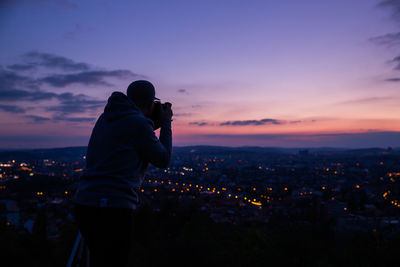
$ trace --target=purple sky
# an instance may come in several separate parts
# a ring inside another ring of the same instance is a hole
[[[173,128],[175,145],[245,145],[303,147],[331,146],[344,147],[400,146],[400,0],[382,1],[378,0],[294,1],[137,1],[5,0],[0,5],[0,148],[57,147],[87,145],[93,125],[103,109],[107,99],[113,91],[124,91],[131,80],[148,79],[156,86],[157,94],[162,100],[172,102],[175,116]]]

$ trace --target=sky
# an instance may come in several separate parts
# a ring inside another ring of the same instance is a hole
[[[400,0],[353,0],[317,1],[262,0],[142,1],[95,0],[87,1],[65,0],[3,0],[0,4],[0,148],[45,148],[87,145],[94,125],[113,91],[125,92],[128,85],[134,80],[143,79],[151,81],[156,86],[156,96],[173,104],[173,142],[174,146],[201,145],[296,147],[400,147]]]

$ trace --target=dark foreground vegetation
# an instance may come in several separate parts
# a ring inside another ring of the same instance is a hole
[[[331,225],[313,225],[309,223],[298,223],[291,221],[272,220],[266,224],[253,224],[237,225],[216,223],[212,221],[207,213],[197,210],[185,210],[175,211],[171,209],[166,209],[155,212],[146,207],[137,213],[136,229],[133,252],[131,256],[132,266],[161,266],[166,264],[176,266],[318,266],[398,266],[399,261],[398,256],[400,249],[400,236],[392,236],[385,240],[373,233],[359,232],[342,233],[341,235],[334,234],[330,229]],[[2,256],[2,266],[65,266],[71,251],[78,230],[74,223],[67,224],[59,238],[52,240],[46,240],[41,233],[45,225],[37,225],[32,234],[19,234],[2,222],[0,233],[0,249]]]

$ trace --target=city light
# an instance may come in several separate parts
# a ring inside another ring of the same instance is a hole
[[[326,180],[326,172],[319,181],[307,184],[307,180],[299,185],[289,179],[285,179],[285,173],[281,174],[281,178],[271,177],[263,184],[257,179],[252,179],[253,173],[241,181],[230,180],[226,175],[222,176],[218,171],[213,169],[214,174],[209,177],[205,173],[197,177],[179,177],[179,167],[169,169],[172,174],[164,174],[163,170],[155,170],[148,174],[142,186],[139,190],[153,201],[176,197],[180,204],[188,200],[202,203],[202,209],[240,221],[241,210],[248,210],[260,212],[259,216],[264,216],[268,217],[270,213],[274,214],[274,209],[289,209],[285,212],[290,213],[292,207],[303,207],[298,203],[313,201],[319,201],[326,206],[333,205],[338,206],[348,216],[358,216],[356,212],[364,212],[359,208],[350,209],[343,190],[350,188],[357,189],[353,193],[369,189],[371,193],[371,186],[365,178],[362,182],[358,175],[356,180]],[[36,166],[30,162],[11,165],[13,167],[4,167],[1,175],[8,181],[15,177],[25,177],[31,174],[37,174],[62,177],[66,179],[75,174],[77,169],[71,168],[59,168],[64,165],[52,160],[47,160],[42,167]],[[397,191],[392,189],[392,183],[397,181],[400,173],[396,170],[388,171],[384,181],[379,178],[383,176],[376,176],[378,181],[386,182],[384,191],[379,191],[377,196],[392,209],[400,209],[400,203],[397,199]],[[47,199],[58,202],[51,197],[52,193],[46,193],[46,198],[43,190],[32,193],[38,197],[36,201],[43,201]],[[67,190],[62,190],[59,194],[65,195],[64,200],[68,201],[74,192]],[[368,210],[375,210],[374,205],[367,202]],[[320,173],[321,168],[309,168],[315,170],[314,175]],[[0,190],[6,190],[5,185],[0,185]],[[273,168],[263,168],[263,170],[270,172]],[[328,168],[323,169],[329,169],[333,175],[335,170]],[[50,170],[43,171],[44,166]],[[204,197],[207,197],[207,201],[203,202]],[[226,209],[232,210],[227,214]],[[385,204],[381,204],[381,207],[385,208]],[[11,164],[8,162],[0,164]],[[345,168],[343,164],[340,168]],[[389,166],[388,162],[385,167]]]

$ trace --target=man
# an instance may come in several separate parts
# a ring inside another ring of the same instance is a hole
[[[149,118],[155,109],[155,90],[153,85],[149,81],[139,80],[129,84],[126,95],[121,92],[113,92],[109,99],[104,111],[98,119],[93,129],[87,150],[86,161],[86,166],[80,179],[78,188],[74,198],[76,219],[81,233],[89,249],[91,267],[102,266],[126,266],[130,250],[133,230],[134,212],[140,202],[138,192],[144,177],[144,173],[149,163],[161,168],[167,167],[170,161],[172,142],[171,123],[172,113],[171,104],[167,103],[161,106],[157,115],[161,127],[159,140],[155,135],[153,121]]]

